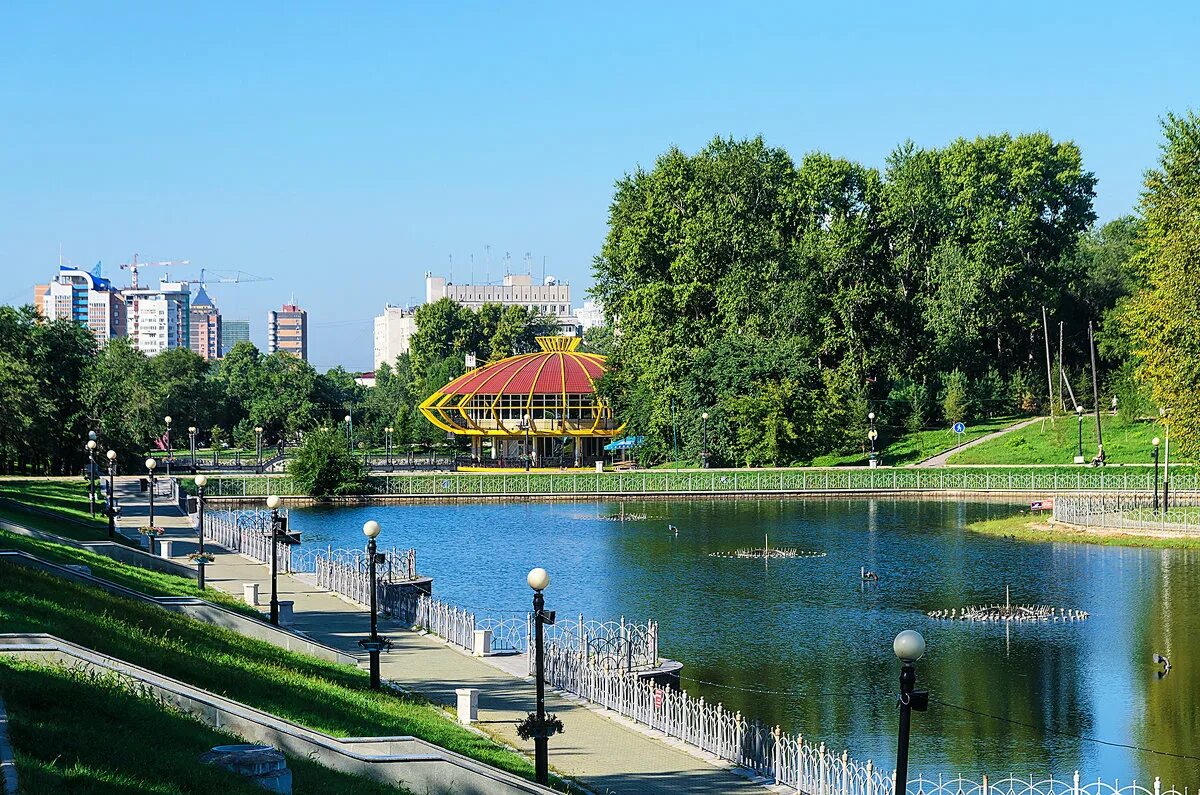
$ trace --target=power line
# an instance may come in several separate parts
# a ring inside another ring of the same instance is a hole
[[[1200,760],[1200,756],[1191,755],[1159,750],[1136,745],[1104,740],[1084,735],[1055,730],[1010,718],[976,710],[960,705],[936,699],[931,696],[930,702],[960,710],[967,713],[1029,728],[1042,733],[1067,737],[1106,746],[1133,750],[1175,758],[1191,760]]]

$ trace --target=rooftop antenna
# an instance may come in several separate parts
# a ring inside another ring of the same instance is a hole
[[[526,251],[524,258],[526,266],[527,275],[531,275],[531,270],[532,256],[531,252]]]
[[[542,271],[542,283],[545,284],[546,274],[546,256],[543,256]]]
[[[469,254],[470,264],[470,283],[473,284],[474,282],[474,262],[473,253]]]
[[[490,251],[491,247],[490,244],[485,244],[485,280],[484,284],[490,284]]]
[[[507,276],[511,274],[510,267],[510,252],[506,251],[505,254],[505,275]]]
[[[453,277],[453,255],[448,253],[449,267],[448,281],[452,283]]]

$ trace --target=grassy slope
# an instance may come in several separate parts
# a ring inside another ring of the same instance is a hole
[[[16,754],[20,781],[25,792],[115,793],[120,792],[258,794],[263,792],[244,777],[214,766],[197,764],[197,757],[215,745],[243,742],[239,737],[207,727],[195,719],[136,691],[129,682],[113,677],[97,676],[63,667],[45,667],[0,656],[0,683],[10,720],[10,738]],[[300,757],[287,758],[296,793],[352,792],[367,795],[402,792],[381,783],[340,773]],[[80,704],[87,704],[87,721],[79,720]]]
[[[881,431],[882,459],[886,466],[900,466],[913,464],[939,454],[956,446],[1009,426],[1020,421],[1022,417],[1003,417],[969,423],[961,437],[948,428],[942,429],[923,430],[915,433],[905,432],[889,441],[886,429]],[[822,456],[813,460],[812,466],[862,466],[867,464],[869,457],[861,452],[842,456]]]
[[[0,480],[0,496],[46,511],[50,511],[78,522],[82,522],[99,532],[106,532],[107,520],[100,512],[104,505],[102,494],[97,491],[97,519],[92,519],[89,512],[88,485],[86,480],[73,479],[10,479]],[[71,530],[85,530],[76,523]],[[73,523],[62,523],[67,526]]]
[[[231,698],[335,736],[412,735],[530,779],[533,766],[524,756],[457,725],[443,710],[423,700],[368,690],[367,673],[356,668],[327,662],[291,652],[140,603],[116,597],[27,568],[0,562],[0,625],[10,632],[47,632]]]
[[[1086,543],[1113,546],[1163,548],[1200,549],[1200,538],[1158,538],[1150,536],[1122,534],[1117,532],[1102,533],[1098,531],[1086,532],[1048,523],[1048,512],[1032,513],[1023,511],[1012,516],[997,519],[983,520],[968,524],[965,528],[972,532],[1018,540],[1036,542]]]
[[[1070,464],[1077,452],[1079,424],[1075,417],[1059,417],[1053,422],[1047,419],[1020,430],[953,455],[948,462],[953,465],[982,464]],[[1115,417],[1102,415],[1101,422],[1107,463],[1124,463],[1147,464],[1151,463],[1151,439],[1165,435],[1160,424],[1149,421],[1141,421],[1125,424]],[[1083,448],[1085,457],[1089,460],[1096,454],[1095,418],[1085,415],[1083,425]],[[1172,461],[1185,462],[1176,458],[1173,450]]]

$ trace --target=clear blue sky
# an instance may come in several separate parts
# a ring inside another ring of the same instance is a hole
[[[158,3],[6,3],[0,17],[0,302],[23,303],[54,272],[59,244],[73,264],[114,266],[138,251],[144,259],[188,258],[198,267],[270,275],[275,281],[210,289],[227,317],[251,319],[255,341],[264,342],[265,312],[291,297],[310,311],[311,360],[318,366],[370,367],[372,318],[384,305],[422,298],[424,271],[444,272],[453,254],[455,280],[465,280],[471,253],[481,276],[485,245],[491,245],[494,276],[506,250],[518,266],[527,251],[551,273],[570,280],[580,303],[602,238],[614,180],[673,145],[694,151],[714,135],[763,136],[798,157],[816,148],[877,166],[905,138],[933,147],[963,135],[1040,130],[1078,142],[1098,181],[1097,211],[1103,220],[1124,214],[1136,203],[1142,173],[1158,156],[1158,116],[1200,104],[1199,14],[1196,3],[963,3],[858,5],[659,3],[434,4]]]

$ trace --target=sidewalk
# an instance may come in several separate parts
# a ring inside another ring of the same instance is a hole
[[[730,770],[708,762],[672,739],[653,737],[621,718],[605,716],[596,708],[547,689],[546,706],[563,720],[566,732],[549,740],[551,768],[578,780],[599,795],[610,793],[690,793],[701,795],[728,793],[761,793],[765,790]],[[514,725],[533,709],[535,694],[533,679],[515,676],[499,667],[513,668],[512,661],[501,658],[478,659],[463,654],[434,636],[411,631],[381,619],[380,630],[394,645],[381,658],[381,676],[441,704],[454,705],[456,687],[480,688],[479,727],[531,755],[534,743],[518,739]],[[294,601],[294,629],[321,643],[362,656],[357,641],[369,633],[369,618],[365,609],[327,591],[319,590],[303,576],[279,575],[278,580],[279,599]],[[259,583],[260,603],[270,601],[269,568],[236,554],[215,552],[215,561],[206,567],[207,584],[240,597],[243,583]],[[116,484],[123,511],[118,530],[132,538],[139,538],[137,528],[146,525],[149,503],[135,480]],[[183,540],[174,545],[183,555],[195,548],[186,541],[197,539],[189,518],[173,503],[161,506],[156,498],[156,524],[167,528],[165,537]]]

